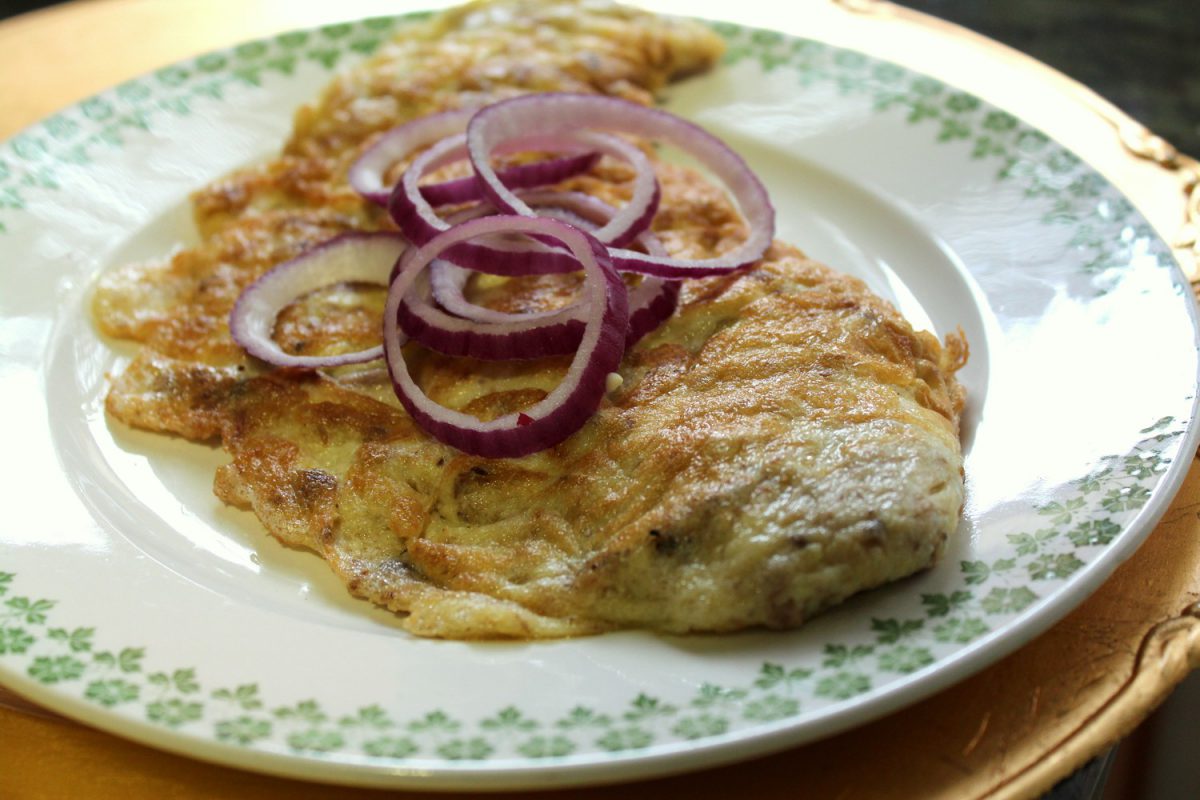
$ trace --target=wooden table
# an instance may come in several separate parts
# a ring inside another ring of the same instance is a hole
[[[805,747],[734,766],[628,786],[561,793],[565,797],[732,796],[854,798],[1012,798],[1037,796],[1133,729],[1200,660],[1200,467],[1194,461],[1181,491],[1144,546],[1091,598],[1043,636],[994,666],[935,697],[861,728]],[[64,105],[152,68],[240,40],[347,18],[399,12],[394,0],[340,0],[336,3],[298,3],[284,0],[78,0],[0,24],[0,138],[8,136]],[[934,74],[954,63],[957,83],[996,104],[1020,111],[1023,117],[1079,152],[1130,196],[1169,242],[1179,240],[1190,162],[1176,158],[1147,132],[1081,87],[1012,51],[945,24],[871,0],[809,1],[805,19],[807,36],[848,39],[882,57]],[[336,790],[217,767],[148,749],[38,709],[0,688],[0,798],[189,798],[213,797],[286,798],[379,796],[368,790]],[[771,8],[750,3],[740,22],[769,21]],[[686,12],[721,17],[719,6],[692,2]],[[1180,251],[1187,268],[1195,253]],[[665,0],[653,7],[682,8]]]

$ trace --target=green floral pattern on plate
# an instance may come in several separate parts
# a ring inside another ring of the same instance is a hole
[[[825,644],[819,653],[793,663],[762,662],[757,671],[727,685],[703,682],[690,697],[662,697],[639,692],[617,708],[565,704],[552,714],[531,711],[515,698],[468,720],[435,706],[404,715],[378,704],[343,709],[315,696],[300,699],[278,697],[256,680],[214,686],[195,665],[161,663],[149,643],[108,641],[99,627],[55,625],[56,602],[12,572],[0,572],[0,660],[32,681],[153,725],[234,746],[319,757],[348,753],[381,762],[542,761],[589,755],[638,753],[659,745],[697,742],[786,721],[881,688],[893,680],[929,669],[969,644],[1003,628],[1050,596],[1114,541],[1151,497],[1178,450],[1185,427],[1180,416],[1165,416],[1142,429],[1132,450],[1103,458],[1059,496],[1017,515],[996,558],[960,561],[957,575],[942,592],[920,594],[891,607],[895,615],[863,620],[856,634]],[[764,72],[794,76],[796,90],[831,85],[840,95],[868,98],[876,113],[897,116],[938,142],[969,147],[972,160],[994,164],[997,183],[1015,183],[1042,211],[1041,223],[1069,228],[1087,286],[1101,295],[1153,234],[1125,199],[1077,157],[1017,119],[947,85],[854,52],[766,31],[718,25],[730,45],[726,64],[754,63]],[[226,97],[231,87],[263,87],[290,76],[302,61],[330,70],[377,48],[405,18],[369,20],[292,33],[205,55],[125,84],[37,124],[0,147],[0,226],[22,212],[31,193],[61,191],[73,170],[88,169],[165,115],[187,116]],[[1171,258],[1162,246],[1149,252],[1164,269]]]
[[[353,58],[371,54],[403,24],[430,16],[426,11],[397,17],[376,18],[285,34],[273,39],[249,42],[224,51],[205,54],[189,62],[169,66],[83,101],[18,134],[0,147],[0,233],[6,233],[5,216],[25,209],[29,191],[61,190],[64,171],[102,161],[108,151],[125,147],[130,133],[151,130],[161,115],[191,116],[199,103],[222,100],[233,86],[261,87],[271,76],[292,76],[300,62],[311,62],[331,71]]]
[[[927,128],[935,141],[942,144],[958,143],[970,149],[970,159],[994,164],[996,181],[1017,183],[1026,197],[1044,204],[1041,222],[1071,229],[1070,245],[1081,255],[1080,262],[1095,295],[1105,294],[1114,278],[1138,253],[1139,243],[1158,239],[1149,224],[1137,214],[1130,202],[1076,155],[1014,116],[938,80],[854,52],[809,40],[793,38],[773,31],[747,29],[735,25],[716,24],[729,43],[725,61],[729,65],[755,61],[765,74],[784,70],[794,74],[798,90],[820,84],[834,87],[841,97],[867,97],[877,112],[902,114],[908,124]],[[1164,269],[1174,263],[1169,251],[1160,247],[1151,254]]]
[[[963,561],[960,565],[962,589],[920,596],[917,614],[868,620],[861,640],[825,644],[819,660],[794,664],[762,663],[758,673],[736,686],[701,685],[692,697],[680,702],[639,693],[621,710],[567,707],[555,718],[537,718],[512,702],[476,720],[459,719],[436,707],[412,718],[399,719],[377,704],[351,709],[330,709],[314,698],[279,705],[255,683],[209,688],[192,667],[146,666],[147,647],[108,644],[98,650],[95,627],[61,628],[51,624],[56,601],[17,593],[19,576],[0,571],[0,656],[21,663],[27,676],[44,685],[63,685],[103,708],[135,708],[147,721],[172,729],[188,729],[228,744],[246,747],[274,745],[307,755],[353,752],[380,760],[429,759],[453,761],[519,757],[537,760],[598,751],[612,753],[643,750],[661,742],[698,740],[798,716],[805,708],[805,695],[830,702],[846,700],[874,689],[874,674],[911,674],[934,664],[938,658],[996,629],[1043,598],[1052,587],[1086,565],[1088,552],[1108,545],[1123,529],[1122,524],[1150,498],[1155,481],[1166,471],[1184,430],[1168,415],[1140,431],[1145,437],[1130,453],[1108,456],[1076,482],[1072,496],[1033,509],[1039,527],[1007,534],[1009,553],[992,561]]]

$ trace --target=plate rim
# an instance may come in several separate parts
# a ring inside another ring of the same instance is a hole
[[[787,738],[782,744],[774,743],[790,728],[786,722],[731,734],[732,742],[716,742],[706,738],[699,747],[681,741],[673,743],[677,748],[695,753],[689,762],[670,769],[655,767],[639,772],[628,767],[667,758],[678,758],[678,753],[658,753],[662,746],[628,752],[590,766],[608,771],[607,766],[620,763],[627,772],[607,779],[596,776],[544,785],[566,786],[634,779],[651,775],[666,775],[695,768],[692,761],[708,764],[724,763],[792,746],[803,741],[824,737],[882,715],[935,693],[1015,650],[1054,624],[1095,590],[1145,540],[1164,513],[1181,485],[1191,461],[1185,458],[1175,458],[1154,488],[1154,497],[1125,524],[1125,534],[1113,550],[1119,554],[1099,559],[1089,564],[1070,585],[1070,591],[1058,591],[1044,604],[1035,624],[1027,618],[1021,626],[1022,636],[1007,627],[985,636],[948,659],[941,660],[938,676],[945,675],[951,666],[952,677],[939,680],[931,678],[906,686],[894,685],[870,705],[854,709],[858,714],[841,713],[841,718],[852,717],[840,725],[814,735]],[[303,764],[314,767],[314,774],[303,776],[315,780],[331,780],[330,769],[346,767],[356,775],[362,774],[364,767],[320,758],[263,752],[167,730],[148,722],[109,715],[101,708],[69,693],[42,692],[45,687],[0,663],[0,672],[9,684],[28,684],[32,692],[20,692],[36,698],[38,703],[64,712],[75,718],[138,741],[195,758],[229,764],[234,762],[224,756],[230,753],[251,756],[251,762],[265,758],[287,765]],[[528,777],[532,774],[557,773],[563,769],[563,762],[514,769],[503,769],[498,772],[485,768],[498,762],[484,761],[479,769],[461,763],[448,772],[449,782],[441,783],[423,767],[421,780],[410,785],[419,788],[493,788],[472,783],[457,783],[453,779],[463,774],[488,776],[497,779],[510,776]],[[1197,425],[1198,401],[1193,397],[1179,452],[1194,451],[1200,431]],[[193,746],[198,742],[215,746],[222,756],[210,758],[190,747],[173,748],[165,746],[163,735]],[[398,771],[394,765],[378,768],[384,783],[371,782],[366,785],[399,786],[393,779]],[[1200,349],[1200,327],[1195,306],[1186,305],[1195,345]],[[144,736],[114,729],[105,723],[112,719],[146,728]],[[261,763],[234,765],[298,778],[295,769],[276,771]],[[726,757],[710,751],[718,749],[723,753],[737,749],[739,743],[748,752],[735,752]],[[1177,277],[1182,277],[1181,266],[1172,251],[1172,260]],[[532,784],[526,780],[506,786],[498,785],[494,788],[515,788]],[[1127,190],[1105,177],[1124,196],[1128,196]],[[19,136],[43,124],[44,120],[25,128]],[[231,52],[234,48],[222,48],[211,53]],[[572,771],[581,771],[581,765],[568,765]],[[995,655],[1001,641],[1005,644],[1000,655]],[[752,745],[768,738],[772,741],[759,746]],[[350,783],[360,783],[357,779],[339,778]],[[869,53],[865,53],[870,59],[883,60]],[[112,90],[107,90],[93,97],[102,97]],[[193,59],[183,59],[178,64],[190,63]],[[1068,144],[1056,140],[1061,146],[1071,148]],[[276,37],[252,41],[272,41]],[[597,753],[589,757],[595,762]],[[1135,528],[1137,535],[1128,535]],[[923,690],[914,696],[917,687]],[[846,48],[840,44],[829,47]],[[81,106],[85,100],[70,107]]]

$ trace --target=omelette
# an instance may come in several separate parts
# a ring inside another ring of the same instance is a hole
[[[248,356],[229,333],[228,316],[241,291],[270,268],[341,232],[392,228],[385,212],[360,198],[345,182],[348,166],[387,129],[423,115],[539,91],[599,92],[649,105],[667,83],[714,67],[722,52],[721,40],[703,25],[597,2],[503,0],[467,6],[406,27],[375,55],[335,78],[316,102],[297,111],[292,134],[278,157],[217,180],[192,197],[200,243],[157,261],[122,266],[101,275],[93,297],[93,317],[103,334],[140,344],[136,357],[111,382],[105,408],[113,421],[223,447],[231,459],[215,474],[214,491],[223,502],[252,511],[272,537],[323,557],[352,594],[393,610],[413,635],[449,638],[550,638],[634,627],[669,633],[794,627],[848,596],[930,567],[957,527],[964,496],[958,425],[965,394],[954,376],[968,355],[962,336],[918,332],[861,282],[814,262],[792,245],[776,242],[756,265],[729,275],[684,281],[676,313],[625,353],[615,385],[583,428],[557,446],[519,459],[469,456],[429,436],[399,406],[381,362],[319,371],[273,368]],[[440,404],[488,420],[537,404],[562,378],[569,356],[494,363],[443,356],[409,344],[409,370],[428,396]],[[277,319],[274,338],[290,354],[328,354],[379,344],[384,289],[340,283],[297,298]],[[689,168],[659,163],[662,203],[652,227],[672,256],[706,258],[728,251],[746,236],[745,224],[723,192]],[[479,278],[468,287],[473,303],[521,313],[559,307],[576,291],[576,277]],[[606,158],[562,185],[618,204],[628,196],[629,167]]]

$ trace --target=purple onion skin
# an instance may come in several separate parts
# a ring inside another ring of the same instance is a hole
[[[446,355],[476,358],[482,360],[504,360],[533,359],[550,356],[569,355],[578,347],[583,333],[583,323],[575,318],[526,331],[504,334],[490,334],[480,331],[446,331],[427,321],[414,311],[408,303],[402,303],[398,315],[399,325],[408,337],[428,348]],[[626,351],[655,329],[673,314],[677,306],[680,289],[679,282],[671,281],[649,305],[630,315],[625,347]]]
[[[404,249],[404,239],[394,233],[380,232],[351,232],[337,235],[306,250],[297,257],[277,265],[252,283],[243,290],[230,313],[229,324],[231,335],[247,353],[276,367],[291,369],[315,369],[335,367],[366,362],[380,358],[384,354],[379,345],[362,351],[331,356],[293,356],[284,352],[276,345],[252,335],[250,327],[254,324],[244,318],[247,306],[255,300],[254,294],[290,271],[310,269],[314,259],[319,259],[333,251],[344,248],[352,249],[382,245],[388,250],[395,249],[398,256]],[[356,262],[362,264],[367,262],[361,257]],[[383,283],[383,274],[378,277]]]
[[[578,271],[578,262],[567,253],[542,249],[528,252],[502,250],[474,243],[461,243],[447,249],[439,257],[458,266],[499,276],[515,276],[557,274]],[[388,211],[403,235],[415,246],[423,246],[441,232],[421,217],[413,201],[404,190],[402,182],[397,184],[388,201]]]
[[[388,370],[398,399],[415,421],[435,438],[466,453],[491,458],[513,458],[525,456],[557,445],[579,430],[597,410],[605,395],[607,374],[617,370],[624,352],[628,328],[628,311],[625,285],[608,258],[607,249],[588,234],[550,220],[539,220],[542,234],[556,226],[584,239],[595,262],[595,269],[603,283],[604,306],[598,318],[593,318],[592,323],[599,326],[595,343],[589,352],[576,354],[576,358],[585,358],[582,368],[563,402],[543,416],[512,427],[488,430],[461,426],[433,416],[408,395],[397,375],[397,369],[405,369],[401,349],[406,339],[404,335],[385,336]],[[528,225],[532,220],[519,217],[506,217],[519,231],[521,221]],[[479,228],[491,218],[483,218],[462,224]]]
[[[640,309],[630,315],[629,326],[626,343],[626,349],[633,347],[636,343],[658,327],[673,314],[677,307],[681,286],[678,281],[668,281],[664,287],[661,293],[656,296],[647,307]]]
[[[504,276],[551,274],[577,271],[584,262],[591,281],[582,310],[587,322],[572,316],[528,328],[501,322],[472,326],[441,318],[419,304],[411,307],[402,296],[416,278],[399,275],[390,296],[384,349],[396,396],[416,422],[438,439],[465,452],[490,458],[519,457],[555,446],[580,429],[597,410],[605,394],[608,374],[617,370],[625,351],[673,313],[679,301],[681,279],[725,275],[752,267],[767,251],[774,235],[775,211],[760,180],[734,151],[698,126],[662,111],[608,97],[582,94],[537,94],[500,101],[472,115],[466,136],[470,158],[476,167],[474,195],[469,182],[451,182],[434,188],[432,200],[416,182],[421,165],[395,187],[387,201],[388,210],[410,243],[424,251],[410,261],[420,271],[435,257],[475,271]],[[536,127],[538,134],[552,137],[583,128],[611,130],[672,142],[697,158],[726,186],[750,227],[749,238],[723,256],[706,259],[672,259],[663,252],[638,253],[627,248],[650,226],[662,198],[657,180],[651,197],[646,181],[639,184],[638,210],[610,223],[607,247],[584,231],[543,218],[497,217],[463,222],[471,231],[445,230],[429,208],[437,201],[487,200],[504,212],[514,212],[511,180],[524,179],[491,170],[489,155],[512,139],[508,132],[523,125]],[[447,354],[492,359],[524,358],[576,352],[563,384],[526,414],[506,416],[487,424],[433,404],[409,378],[400,347],[410,338]],[[626,287],[617,270],[668,280],[649,300],[645,292],[630,317]],[[504,232],[526,234],[531,244],[505,249],[466,240]],[[539,247],[532,242],[556,240],[567,247]],[[590,259],[581,254],[580,235],[592,253]],[[487,330],[487,324],[508,325],[503,333]]]
[[[695,124],[660,109],[646,107],[623,99],[601,95],[570,93],[545,93],[525,95],[499,101],[478,111],[468,123],[467,139],[470,156],[478,172],[491,146],[500,143],[489,141],[489,125],[499,124],[501,131],[520,127],[522,123],[535,124],[549,137],[569,129],[618,130],[632,135],[669,141],[687,151],[720,177],[735,198],[751,229],[750,236],[745,243],[720,257],[696,260],[661,258],[638,253],[615,246],[609,251],[617,270],[670,279],[677,279],[723,275],[751,266],[762,258],[772,241],[775,227],[775,211],[764,186],[742,158],[725,144]],[[498,194],[498,186],[488,186],[489,196],[502,207],[508,205]],[[481,175],[480,182],[487,183],[489,179]]]
[[[555,184],[589,171],[600,159],[599,153],[585,153],[577,155],[554,158],[510,167],[497,173],[506,186],[515,189],[536,188]],[[457,204],[481,200],[485,197],[473,175],[459,179],[421,186],[421,195],[433,207]],[[380,205],[387,205],[388,197],[384,196]]]
[[[487,333],[485,324],[474,330],[449,331],[426,320],[406,302],[401,302],[397,320],[405,334],[427,348],[446,355],[497,361],[508,360],[533,359],[550,356],[569,355],[578,348],[583,334],[584,322],[575,319],[541,326],[524,331],[507,333]]]

